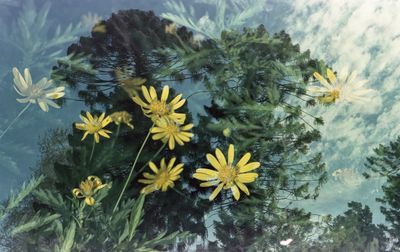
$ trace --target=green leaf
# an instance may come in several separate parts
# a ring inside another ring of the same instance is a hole
[[[16,227],[11,231],[11,235],[14,236],[17,234],[30,231],[41,227],[61,217],[61,215],[59,214],[51,214],[53,215],[48,214],[45,216],[40,216],[40,213],[38,213],[29,221],[24,224],[20,225]]]
[[[141,194],[134,204],[131,214],[129,224],[129,240],[131,241],[135,234],[136,229],[139,224],[142,215],[144,202],[145,198],[144,194]]]
[[[60,251],[63,252],[70,252],[74,243],[75,236],[76,230],[76,225],[75,221],[71,221],[71,222],[66,232],[65,238],[62,244]]]

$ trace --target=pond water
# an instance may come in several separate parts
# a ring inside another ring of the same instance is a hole
[[[400,204],[399,75],[400,31],[397,26],[400,3],[395,1],[251,0],[102,0],[60,1],[38,0],[0,0],[0,125],[0,143],[1,251],[367,251],[400,251]]]

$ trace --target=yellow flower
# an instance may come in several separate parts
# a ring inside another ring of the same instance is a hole
[[[168,103],[167,104],[167,100],[169,95],[169,86],[164,86],[162,92],[160,100],[159,100],[155,89],[152,85],[148,90],[146,86],[142,86],[142,93],[147,103],[142,100],[139,96],[132,97],[133,101],[143,108],[142,109],[145,115],[151,118],[153,122],[155,122],[162,118],[176,122],[181,124],[184,123],[186,116],[184,113],[176,113],[175,110],[183,106],[186,100],[181,98],[182,94],[177,95],[173,100]]]
[[[138,77],[132,77],[133,71],[132,69],[126,67],[122,68],[124,69],[118,68],[115,69],[115,74],[116,78],[120,84],[120,85],[125,91],[129,96],[137,96],[139,91],[141,90],[141,86],[146,82],[146,79]]]
[[[85,123],[75,123],[75,125],[77,129],[86,131],[83,136],[81,140],[83,141],[87,136],[89,134],[93,134],[96,143],[100,143],[99,142],[100,135],[107,138],[111,137],[107,134],[112,132],[103,128],[113,121],[112,120],[110,116],[105,117],[105,113],[101,113],[100,117],[94,116],[94,117],[88,112],[86,112],[86,117],[80,115],[81,120]]]
[[[188,124],[184,126],[179,125],[174,122],[165,119],[161,119],[156,122],[156,126],[155,126],[149,131],[154,134],[152,137],[153,140],[157,140],[161,139],[164,143],[168,142],[169,149],[172,150],[175,148],[175,142],[182,146],[184,145],[184,142],[189,142],[191,137],[193,137],[193,133],[187,131],[193,128],[193,124]]]
[[[215,152],[215,157],[211,154],[207,154],[207,159],[211,165],[215,168],[215,170],[204,168],[196,169],[196,173],[192,176],[195,178],[202,181],[207,181],[200,184],[201,187],[209,187],[218,185],[214,190],[208,199],[211,201],[217,196],[222,189],[231,189],[233,196],[238,201],[240,197],[240,190],[249,195],[250,193],[245,183],[250,183],[255,181],[258,176],[257,173],[250,172],[260,167],[260,162],[254,162],[248,163],[251,157],[251,153],[246,153],[234,166],[234,145],[230,144],[228,150],[227,161],[221,150],[217,148]]]
[[[149,167],[155,174],[146,173],[148,172],[143,173],[144,179],[140,179],[137,181],[144,184],[148,184],[141,191],[141,193],[149,194],[150,193],[161,189],[164,193],[169,187],[174,187],[174,182],[180,178],[180,174],[183,170],[183,164],[181,163],[174,166],[176,159],[174,156],[169,162],[167,166],[166,162],[164,157],[160,163],[160,168],[157,167],[153,162],[149,162]]]
[[[105,187],[107,184],[103,184],[99,177],[93,176],[89,176],[86,180],[81,182],[79,186],[79,188],[74,188],[72,191],[73,195],[77,198],[85,198],[85,203],[90,206],[92,206],[95,204],[95,200],[93,197],[96,192],[101,189]]]
[[[165,33],[172,34],[176,34],[177,30],[177,26],[175,22],[174,22],[170,24],[165,27]]]
[[[132,119],[132,115],[125,111],[121,111],[119,112],[115,112],[110,115],[110,116],[112,120],[116,125],[120,125],[122,123],[126,124],[126,125],[132,129],[135,127],[131,124]]]
[[[337,78],[333,71],[328,68],[326,73],[327,79],[324,78],[320,73],[314,72],[313,76],[317,79],[322,86],[309,86],[308,90],[311,94],[316,96],[319,102],[325,104],[331,104],[337,102],[343,102],[360,103],[368,102],[373,94],[373,90],[362,87],[368,80],[356,80],[356,76],[355,72],[348,74],[347,70],[343,69],[340,73],[339,77]]]

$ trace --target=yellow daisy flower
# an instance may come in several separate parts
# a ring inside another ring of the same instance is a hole
[[[96,143],[99,143],[100,135],[107,138],[111,137],[107,134],[112,132],[103,128],[113,121],[112,120],[110,116],[105,117],[105,113],[101,113],[100,117],[94,116],[94,117],[89,113],[91,112],[86,112],[86,117],[80,115],[81,120],[85,123],[75,123],[75,125],[77,129],[86,131],[83,136],[81,140],[82,141],[86,138],[88,134],[93,134]]]
[[[77,198],[85,198],[85,203],[90,206],[92,206],[95,204],[95,200],[93,197],[96,192],[101,189],[105,187],[107,184],[103,184],[99,177],[93,176],[89,176],[86,180],[81,182],[79,186],[79,188],[74,188],[72,191],[73,195]]]
[[[222,189],[231,189],[233,196],[238,201],[240,197],[240,193],[239,189],[249,196],[250,192],[245,184],[248,183],[254,182],[258,176],[258,173],[250,172],[260,167],[260,162],[254,162],[248,163],[251,157],[251,153],[246,153],[234,166],[234,145],[230,144],[228,150],[227,161],[221,150],[217,148],[215,152],[215,156],[211,154],[207,154],[207,159],[214,168],[215,170],[204,168],[196,169],[196,173],[192,176],[195,178],[202,181],[207,181],[201,183],[200,186],[203,187],[217,186],[212,193],[209,198],[210,201],[214,200]]]
[[[149,89],[142,85],[142,93],[147,103],[142,100],[139,96],[132,97],[133,101],[143,108],[142,109],[145,115],[151,118],[153,122],[155,122],[162,118],[171,120],[180,124],[184,123],[186,116],[184,113],[176,113],[175,110],[183,106],[186,100],[182,99],[182,94],[177,95],[174,99],[167,104],[167,100],[169,95],[169,86],[164,86],[162,92],[160,100],[159,100],[155,89],[152,85]]]
[[[135,127],[131,124],[132,119],[132,115],[126,111],[121,111],[119,112],[115,112],[110,115],[110,116],[112,120],[116,125],[120,125],[122,123],[126,124],[126,125],[132,129]]]
[[[174,187],[174,182],[180,178],[180,174],[183,170],[183,164],[181,163],[174,166],[176,159],[174,156],[168,163],[167,165],[164,157],[160,163],[160,168],[157,167],[153,162],[149,162],[149,167],[155,174],[146,173],[148,172],[143,173],[144,179],[140,179],[137,181],[144,184],[148,184],[141,191],[141,193],[149,194],[150,193],[161,189],[164,193],[169,187]]]
[[[363,86],[368,80],[357,80],[355,71],[348,75],[348,71],[346,69],[342,69],[342,70],[337,78],[333,71],[328,68],[326,74],[328,79],[325,79],[319,72],[314,72],[313,76],[318,80],[321,85],[319,86],[312,85],[308,87],[309,93],[316,96],[317,100],[321,103],[326,104],[330,104],[338,102],[361,103],[365,103],[369,101],[374,94],[374,90],[365,88]]]
[[[149,131],[154,134],[152,137],[153,140],[160,140],[165,143],[168,142],[169,149],[172,150],[175,148],[175,142],[182,146],[184,145],[184,142],[189,142],[191,137],[193,137],[193,133],[187,131],[193,128],[193,124],[188,124],[184,126],[179,125],[174,122],[162,119],[157,121],[155,126]]]

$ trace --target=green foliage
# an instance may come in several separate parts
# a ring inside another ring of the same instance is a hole
[[[188,10],[181,1],[166,1],[165,6],[170,12],[164,13],[161,16],[178,24],[186,27],[209,38],[216,39],[220,37],[222,31],[237,29],[246,25],[251,27],[257,21],[253,18],[258,15],[262,14],[263,10],[262,6],[266,3],[261,0],[253,0],[249,1],[239,0],[228,1],[222,0],[203,0],[197,2],[205,5],[209,8],[215,8],[216,13],[214,19],[211,20],[207,11],[198,21],[195,14],[195,8],[191,5]]]
[[[382,187],[384,195],[376,200],[382,204],[381,211],[385,216],[386,221],[391,224],[387,229],[393,237],[397,237],[400,232],[400,171],[399,167],[400,161],[400,136],[395,141],[391,142],[387,145],[381,145],[374,149],[375,154],[367,158],[366,166],[368,170],[364,175],[368,178],[375,177],[387,179]],[[394,242],[397,249],[400,247],[400,241]]]

